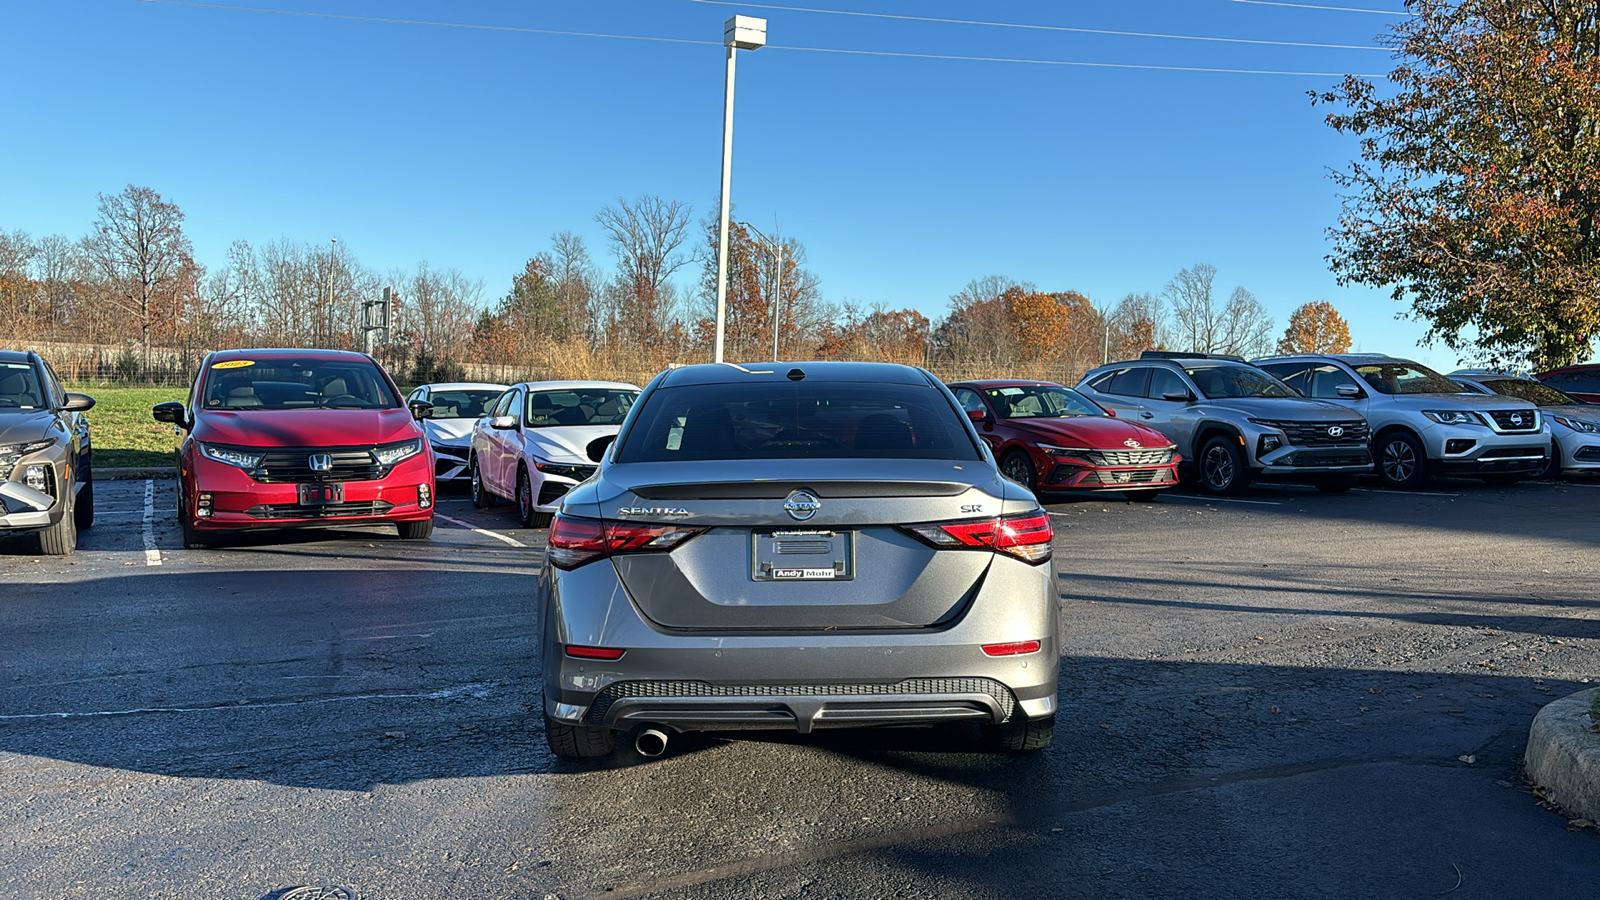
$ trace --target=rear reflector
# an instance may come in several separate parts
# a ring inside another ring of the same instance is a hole
[[[1040,651],[1041,643],[1037,639],[1025,641],[987,645],[983,645],[982,649],[985,654],[992,657],[999,657],[1028,654]]]
[[[548,560],[557,568],[570,570],[608,555],[639,552],[666,552],[706,529],[675,526],[625,523],[603,523],[597,520],[578,518],[558,514],[553,520],[548,539]]]
[[[958,520],[949,522],[901,526],[905,530],[939,549],[988,549],[1005,553],[1035,564],[1046,562],[1052,557],[1053,527],[1047,513],[1037,510],[1026,514],[999,518]]]
[[[622,649],[584,646],[578,645],[567,645],[565,651],[568,656],[576,658],[612,661],[620,659],[626,651]]]

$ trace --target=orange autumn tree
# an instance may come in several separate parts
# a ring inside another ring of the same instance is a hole
[[[1279,354],[1295,353],[1349,353],[1351,339],[1347,322],[1328,301],[1315,301],[1301,305],[1291,314],[1285,333],[1276,346]]]

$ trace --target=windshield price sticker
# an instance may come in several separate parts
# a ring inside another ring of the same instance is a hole
[[[255,361],[251,360],[232,360],[214,364],[211,369],[229,369],[249,367],[255,365]]]

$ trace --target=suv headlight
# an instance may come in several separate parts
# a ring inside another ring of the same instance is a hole
[[[377,447],[373,452],[379,463],[386,466],[392,466],[422,452],[424,445],[422,439],[418,438]]]
[[[28,442],[5,444],[0,444],[0,481],[9,480],[19,460],[24,456],[53,446],[56,441],[47,439]]]
[[[1447,425],[1484,425],[1483,420],[1476,414],[1472,412],[1455,410],[1423,410],[1422,415],[1435,422]]]
[[[260,452],[203,443],[199,443],[199,452],[206,458],[242,469],[252,470],[258,467],[262,461],[264,454]]]
[[[1554,421],[1572,430],[1585,433],[1600,433],[1600,423],[1564,416],[1550,416]]]

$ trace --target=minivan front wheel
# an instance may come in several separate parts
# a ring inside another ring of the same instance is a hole
[[[1429,481],[1426,453],[1419,440],[1407,432],[1393,431],[1382,437],[1379,442],[1377,473],[1384,484],[1392,488],[1405,489],[1418,489]]]

